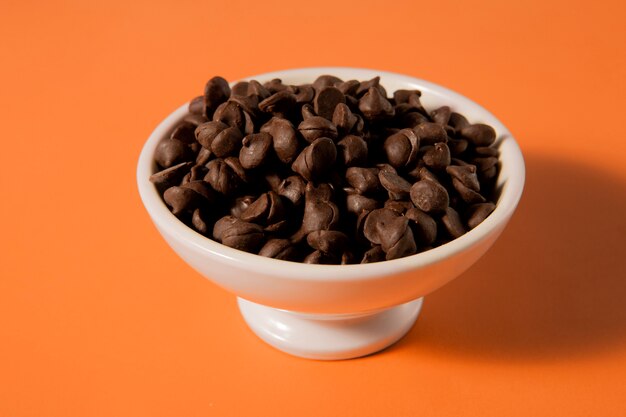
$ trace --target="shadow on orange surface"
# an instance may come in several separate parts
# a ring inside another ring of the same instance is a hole
[[[527,180],[524,195],[517,211],[506,230],[490,251],[471,269],[456,280],[426,298],[423,312],[416,326],[403,341],[398,344],[399,349],[411,348],[442,351],[449,353],[480,356],[486,359],[555,359],[586,354],[626,343],[626,185],[608,174],[590,166],[530,154],[526,156]]]

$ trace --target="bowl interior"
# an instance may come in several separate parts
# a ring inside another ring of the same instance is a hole
[[[395,260],[369,264],[345,265],[313,265],[290,262],[267,258],[230,248],[201,235],[178,220],[169,210],[148,177],[158,169],[153,157],[156,146],[187,113],[186,103],[167,117],[153,132],[142,149],[137,170],[137,178],[140,195],[148,212],[159,229],[165,230],[206,253],[208,257],[251,271],[261,267],[270,274],[298,279],[365,279],[421,267],[436,262],[460,252],[483,239],[507,222],[515,209],[522,193],[525,176],[524,163],[520,148],[509,131],[495,116],[478,104],[455,92],[427,81],[403,75],[374,70],[336,67],[322,67],[281,71],[246,77],[263,82],[279,77],[284,83],[295,84],[310,83],[321,74],[332,74],[344,79],[368,80],[376,76],[381,76],[381,83],[390,93],[398,89],[419,89],[422,93],[421,102],[428,111],[446,104],[453,110],[463,114],[472,123],[483,123],[493,126],[497,133],[501,168],[497,184],[499,195],[496,208],[492,214],[479,225],[453,241],[424,252]]]

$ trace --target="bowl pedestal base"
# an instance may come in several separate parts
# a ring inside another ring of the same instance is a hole
[[[357,314],[307,314],[269,307],[238,298],[239,308],[246,322],[256,335],[272,346],[287,353],[304,358],[323,360],[337,360],[354,358],[374,353],[391,345],[403,337],[414,324],[421,309],[423,298],[390,308],[373,312]]]

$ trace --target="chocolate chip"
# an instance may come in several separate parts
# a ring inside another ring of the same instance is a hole
[[[362,264],[378,262],[385,260],[385,253],[380,245],[378,245],[373,247],[369,250],[365,252],[363,257],[361,261]]]
[[[476,167],[475,165],[462,159],[456,158],[451,158],[451,164],[457,166],[469,166],[474,165],[474,167]]]
[[[206,174],[208,170],[204,165],[194,165],[184,177],[181,182],[181,185],[191,182],[196,181],[202,180]]]
[[[284,115],[289,112],[296,102],[296,97],[291,91],[285,90],[277,92],[272,95],[259,103],[258,107],[262,112]]]
[[[451,207],[447,207],[445,210],[445,213],[442,217],[442,222],[450,236],[454,238],[457,238],[464,234],[466,231],[462,223],[458,212]]]
[[[469,123],[467,119],[462,115],[458,113],[454,112],[452,112],[449,119],[448,124],[452,127],[457,131],[459,131],[463,128],[469,125]]]
[[[394,109],[390,102],[383,96],[378,88],[370,87],[368,91],[363,95],[359,101],[359,109],[366,119],[372,121],[377,121],[387,119],[394,115]]]
[[[263,194],[251,204],[248,207],[240,216],[242,220],[264,225],[270,225],[278,222],[284,220],[285,214],[285,208],[280,196],[273,191],[268,192]]]
[[[149,179],[153,183],[158,186],[170,186],[179,183],[185,175],[189,170],[193,164],[190,162],[182,162],[182,163],[175,165],[151,175]]]
[[[467,209],[468,219],[467,224],[470,229],[474,228],[483,221],[494,211],[496,207],[493,203],[488,202],[486,203],[482,203],[471,206]]]
[[[384,204],[384,208],[387,208],[392,210],[399,214],[403,214],[409,210],[414,208],[413,204],[409,201],[387,200]]]
[[[194,133],[197,141],[205,148],[210,150],[211,144],[217,135],[229,127],[229,126],[224,123],[217,121],[210,121],[197,126]]]
[[[420,101],[421,93],[419,94],[414,93],[409,95],[408,100],[406,104],[408,105],[410,111],[418,112],[422,114],[427,115],[427,113]]]
[[[263,100],[271,96],[271,92],[256,80],[252,80],[247,84],[246,95],[249,96],[255,96],[258,98],[258,102]]]
[[[356,220],[356,224],[354,224],[353,233],[354,238],[357,244],[364,246],[370,246],[371,242],[366,238],[364,232],[364,228],[365,222],[371,211],[364,210],[358,215]]]
[[[245,221],[262,224],[266,223],[265,220],[269,212],[270,202],[267,194],[262,194],[259,198],[249,205],[247,209],[241,214],[240,218]]]
[[[409,223],[412,228],[416,243],[418,243],[422,246],[429,246],[435,242],[437,235],[437,222],[430,216],[428,214],[417,208],[410,208],[403,214],[412,221]]]
[[[302,231],[306,234],[318,230],[332,230],[339,224],[340,214],[338,207],[332,202],[328,200],[314,199],[307,196],[306,200],[302,224]]]
[[[408,166],[414,163],[417,157],[417,153],[419,148],[419,139],[412,129],[404,129],[391,135],[385,140],[383,147],[389,163],[396,168],[400,168]]]
[[[188,110],[190,114],[203,115],[205,111],[204,96],[197,96],[190,101],[188,106]]]
[[[389,260],[407,256],[416,253],[417,250],[412,231],[408,226],[409,219],[388,208],[373,210],[366,218],[364,228],[364,233],[367,239],[374,244],[380,244],[383,250],[386,254],[385,258]]]
[[[456,178],[452,178],[452,184],[462,199],[464,201],[469,204],[482,203],[487,200],[479,193],[468,187],[462,182]]]
[[[446,168],[446,171],[451,177],[456,179],[462,183],[466,187],[471,189],[475,191],[480,191],[480,186],[476,172],[476,166],[472,165],[468,165],[460,166],[451,165]]]
[[[308,181],[316,181],[328,174],[335,162],[337,156],[337,152],[335,144],[331,139],[322,137],[317,139],[310,145],[303,149],[292,165],[292,170],[300,175]]]
[[[271,134],[273,147],[276,154],[280,161],[286,164],[292,163],[298,155],[299,147],[298,141],[295,129],[289,120],[282,118],[274,117],[261,127],[260,131]]]
[[[233,96],[227,101],[230,103],[234,103],[242,110],[244,115],[257,116],[259,112],[259,100],[258,96],[254,95],[248,95],[244,96]]]
[[[236,127],[229,127],[220,132],[216,136],[211,142],[211,150],[216,157],[221,158],[228,156],[237,154],[242,145],[243,136],[240,130]]]
[[[332,120],[335,109],[338,104],[345,104],[345,95],[335,87],[329,86],[319,90],[316,95],[314,101],[314,110],[316,114],[329,120]]]
[[[253,196],[242,196],[244,197],[239,197],[235,199],[235,200],[230,208],[230,215],[236,217],[241,218],[242,213],[257,199]]]
[[[491,184],[496,178],[498,170],[498,166],[493,166],[487,170],[479,172],[479,177],[483,182]]]
[[[338,260],[330,254],[326,254],[320,251],[316,250],[304,258],[303,263],[308,264],[337,264]]]
[[[239,81],[232,87],[231,92],[231,96],[245,96],[248,94],[249,82],[245,81]]]
[[[428,123],[422,123],[415,127],[414,131],[420,141],[420,146],[429,145],[433,145],[439,142],[447,143],[447,134],[444,128],[438,124],[434,123],[426,122]]]
[[[360,86],[361,83],[357,80],[349,80],[344,82],[343,82],[336,85],[337,88],[345,95],[355,96],[357,95],[357,91]]]
[[[317,230],[308,234],[307,238],[307,242],[311,247],[324,253],[340,256],[348,246],[349,240],[347,236],[343,233],[338,231],[322,230]]]
[[[344,135],[350,132],[359,120],[357,116],[353,114],[349,107],[344,103],[338,103],[334,109],[332,117],[332,122],[336,127],[337,130],[340,135]]]
[[[361,166],[367,163],[368,155],[368,147],[366,142],[361,137],[353,135],[348,135],[336,144],[339,152],[339,159],[343,162],[346,167]]]
[[[429,122],[428,118],[422,114],[418,112],[410,112],[404,113],[399,114],[398,121],[399,126],[404,128],[408,128],[415,129],[418,125]],[[396,106],[396,113],[398,114],[401,110],[400,106]]]
[[[280,91],[285,90],[289,87],[288,86],[284,84],[283,84],[281,79],[273,79],[263,84],[264,87],[272,94],[274,94]]]
[[[206,165],[209,161],[213,155],[212,151],[209,149],[202,147],[201,148],[198,153],[195,161],[197,165]]]
[[[313,107],[309,104],[304,104],[301,109],[301,115],[303,120],[306,120],[313,117],[320,117],[315,114]]]
[[[281,182],[277,189],[277,193],[283,197],[289,200],[296,206],[300,205],[303,201],[306,185],[305,181],[301,177],[297,175],[293,175],[286,178]]]
[[[201,196],[192,189],[176,186],[174,186],[167,189],[164,193],[163,197],[167,205],[170,206],[173,214],[177,215],[183,212],[195,209]]]
[[[496,157],[500,154],[499,153],[498,149],[494,147],[475,147],[474,152],[477,156],[482,157]]]
[[[235,193],[235,192],[241,185],[243,181],[228,164],[225,163],[223,159],[214,159],[206,165],[209,170],[204,179],[207,182],[219,193],[229,196]]]
[[[410,197],[415,206],[427,213],[444,211],[449,206],[449,197],[447,191],[441,184],[428,180],[421,180],[413,184],[410,191]]]
[[[272,137],[269,133],[262,133],[252,134],[245,137],[242,142],[242,146],[239,153],[239,161],[244,169],[253,169],[262,165],[267,159],[272,143]]]
[[[337,130],[333,123],[327,119],[319,116],[311,116],[304,119],[298,126],[298,130],[302,136],[307,142],[311,143],[317,139],[324,137],[329,138],[333,140],[337,138],[338,134]]]
[[[419,175],[419,179],[424,180],[428,180],[432,181],[436,183],[440,183],[440,182],[437,176],[430,171],[425,167],[421,167],[418,171]]]
[[[264,245],[259,252],[259,255],[266,257],[283,260],[292,261],[296,261],[298,257],[298,251],[296,247],[287,239],[270,239]]]
[[[479,147],[483,147],[491,145],[495,141],[496,137],[496,133],[494,129],[490,126],[483,124],[474,124],[463,127],[459,131],[460,135],[471,143],[475,146]]]
[[[394,102],[397,104],[403,104],[408,103],[409,99],[412,95],[416,95],[419,97],[421,96],[421,92],[419,90],[415,90],[399,89],[400,90],[396,90],[393,94]]]
[[[193,211],[201,202],[205,201],[211,203],[214,199],[214,191],[203,181],[196,181],[180,186],[174,186],[167,189],[164,194],[164,200],[172,209],[172,213],[176,215],[186,211],[189,212]]]
[[[233,216],[225,216],[216,221],[214,225],[212,233],[213,237],[218,241],[222,241],[221,240],[226,230],[236,223],[241,220]]]
[[[213,237],[219,242],[230,247],[248,252],[257,252],[263,243],[264,237],[263,229],[258,225],[246,222],[230,216],[227,216],[217,221],[213,229]]]
[[[387,98],[387,93],[380,83],[380,78],[381,77],[377,76],[369,80],[361,82],[358,87],[356,91],[356,96],[361,97],[368,92],[371,88],[375,88],[383,97]]]
[[[309,103],[314,99],[315,91],[311,85],[301,85],[297,86],[296,103],[300,104]]]
[[[377,168],[382,171],[394,174],[397,174],[397,170],[392,166],[389,164],[383,163],[379,163],[381,164],[376,164],[376,168]]]
[[[359,99],[353,96],[347,95],[346,96],[346,104],[350,109],[350,110],[354,112],[358,112],[359,111],[358,107],[359,101]]]
[[[223,123],[231,127],[235,127],[242,131],[246,131],[246,121],[245,113],[240,106],[236,103],[232,101],[227,101],[227,102],[220,104],[213,114],[213,121],[218,121]]]
[[[346,181],[360,194],[374,193],[381,190],[381,186],[378,174],[380,169],[374,168],[349,167],[346,172]]]
[[[249,178],[245,170],[242,166],[238,158],[233,156],[232,157],[228,157],[223,160],[237,176],[241,182],[245,183],[249,182]]]
[[[461,139],[455,139],[449,138],[447,144],[450,150],[451,155],[457,155],[461,154],[467,150],[469,144],[467,140]]]
[[[400,218],[400,215],[394,211],[386,208],[376,209],[370,212],[365,219],[363,231],[365,237],[373,244],[379,245],[389,232],[388,228],[395,220]]]
[[[333,86],[337,85],[343,82],[340,78],[332,75],[321,75],[313,82],[312,86],[315,90],[319,91],[323,89],[324,87]]]
[[[188,145],[189,145],[195,142],[195,137],[194,132],[197,126],[187,121],[183,121],[177,125],[174,129],[170,135],[170,138],[173,139],[178,140]]]
[[[485,171],[497,165],[499,160],[495,157],[481,157],[477,158],[474,158],[471,162],[477,166],[477,170],[478,172]]]
[[[400,193],[388,192],[388,196],[389,200],[398,201],[405,201],[409,198],[409,194],[407,193]]]
[[[207,235],[209,231],[208,221],[206,220],[207,216],[200,208],[196,208],[193,212],[192,217],[192,224],[194,229],[203,235]]]
[[[281,220],[264,227],[264,231],[269,234],[275,235],[277,234],[284,235],[285,231],[288,230],[289,226],[289,222],[286,220]]]
[[[355,134],[356,135],[364,135],[365,125],[364,119],[359,115],[355,113],[355,117],[357,118],[357,120],[355,124],[352,128],[351,133]]]
[[[200,195],[204,201],[208,203],[212,203],[216,198],[215,191],[211,188],[209,184],[202,180],[194,180],[180,186],[181,188],[190,189]]]
[[[387,260],[391,260],[400,258],[412,255],[417,253],[417,249],[416,245],[411,228],[407,227],[403,235],[401,235],[397,242],[387,250],[385,258]]]
[[[418,161],[418,163],[411,169],[407,171],[405,171],[405,177],[409,179],[413,182],[420,179],[420,177],[419,173],[420,169],[424,168],[423,163],[423,161]]]
[[[282,181],[282,177],[281,176],[278,172],[270,171],[269,172],[265,172],[263,179],[267,184],[271,190],[276,191],[277,191]]]
[[[388,192],[398,194],[406,194],[407,199],[409,193],[411,189],[412,184],[407,181],[403,178],[396,174],[380,170],[378,176],[380,183]]]
[[[321,183],[316,185],[310,182],[306,184],[305,192],[305,196],[307,201],[321,200],[328,201],[332,199],[334,195],[333,188],[329,184],[325,183]]]
[[[372,211],[380,206],[378,200],[371,198],[358,194],[348,194],[346,197],[346,208],[348,212],[358,215],[365,211],[366,212]]]
[[[340,264],[343,265],[353,264],[357,263],[357,259],[354,252],[353,252],[349,250],[345,250],[341,257]]]
[[[446,168],[451,162],[451,156],[450,151],[446,143],[440,142],[432,146],[427,146],[423,148],[424,153],[422,159],[426,165],[428,167],[435,170],[442,170]]]
[[[205,85],[204,94],[205,114],[209,117],[211,117],[218,107],[220,105],[230,98],[231,91],[228,82],[222,77],[217,76],[210,79]]]
[[[382,221],[388,220],[388,222],[378,225],[379,231],[380,243],[383,250],[387,253],[402,239],[406,232],[411,230],[408,227],[408,219],[392,211],[395,217],[392,219],[386,219]],[[367,219],[376,219],[377,217],[370,215]],[[366,220],[365,230],[367,230],[368,224]],[[378,217],[378,221],[380,222],[382,218]],[[412,239],[412,231],[411,233],[411,241]],[[386,209],[378,209],[381,210],[388,210]]]
[[[189,146],[178,140],[169,138],[161,141],[156,147],[154,157],[158,165],[163,168],[168,168],[181,163],[193,160],[194,156]]]
[[[193,155],[197,155],[197,154],[202,148],[202,146],[198,143],[194,141],[194,142],[188,145]]]
[[[452,112],[449,106],[443,106],[436,109],[431,112],[431,117],[434,122],[444,127],[447,126]]]

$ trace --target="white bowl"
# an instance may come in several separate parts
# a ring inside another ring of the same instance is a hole
[[[379,75],[383,86],[390,92],[399,89],[417,89],[422,91],[421,103],[429,110],[445,105],[465,115],[471,123],[485,123],[494,127],[498,135],[501,168],[497,184],[501,190],[496,209],[485,221],[459,238],[428,251],[396,260],[368,264],[346,265],[310,265],[267,258],[233,249],[205,237],[180,222],[169,210],[149,178],[157,169],[153,156],[157,145],[187,113],[187,104],[181,106],[160,123],[145,143],[138,162],[137,179],[141,198],[157,229],[178,255],[203,276],[236,295],[242,315],[253,331],[270,345],[294,355],[317,359],[347,359],[373,353],[399,340],[411,327],[419,314],[423,297],[460,275],[482,256],[502,232],[518,204],[524,186],[525,168],[520,148],[506,127],[486,109],[453,91],[429,82],[408,76],[374,70],[335,67],[287,70],[249,77],[263,82],[277,77],[289,84],[310,83],[321,74],[332,74],[344,79],[367,80]]]

